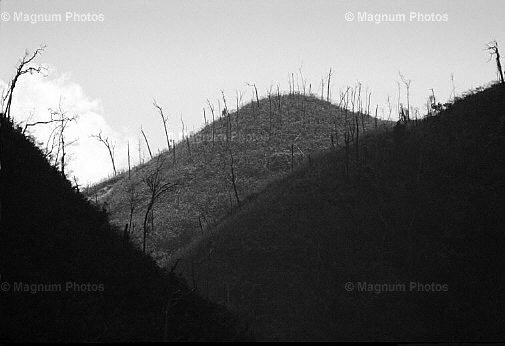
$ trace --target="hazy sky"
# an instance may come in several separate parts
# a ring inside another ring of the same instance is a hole
[[[451,77],[453,73],[456,94],[496,79],[494,60],[489,62],[485,44],[495,39],[505,47],[505,1],[341,1],[287,0],[255,1],[219,0],[179,1],[1,0],[0,43],[0,78],[5,84],[12,76],[18,60],[26,49],[32,51],[42,43],[48,46],[38,62],[51,68],[47,78],[26,76],[15,95],[15,118],[22,122],[31,111],[36,119],[48,117],[47,108],[57,106],[60,95],[65,109],[79,114],[80,119],[70,134],[80,140],[74,147],[71,167],[81,183],[97,180],[111,173],[107,152],[88,136],[101,130],[116,140],[119,165],[124,167],[126,160],[126,141],[136,148],[141,123],[154,148],[164,148],[164,135],[159,117],[152,106],[153,96],[164,108],[176,138],[181,129],[181,113],[190,129],[201,127],[207,97],[216,105],[222,89],[229,99],[234,99],[236,89],[245,92],[244,101],[251,100],[251,90],[245,83],[255,83],[263,96],[272,83],[288,91],[288,75],[301,69],[315,93],[320,94],[321,77],[326,76],[330,67],[333,71],[332,92],[335,99],[340,89],[359,80],[372,91],[372,102],[384,108],[388,94],[396,99],[400,71],[411,81],[411,98],[414,105],[422,107],[432,87],[439,98],[446,101],[452,90]],[[39,15],[46,15],[46,21],[40,20]],[[43,129],[37,134],[43,139]]]

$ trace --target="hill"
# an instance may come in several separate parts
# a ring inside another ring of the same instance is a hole
[[[417,341],[477,342],[505,340],[505,280],[503,275],[505,234],[503,230],[505,199],[505,87],[497,85],[478,93],[470,94],[436,115],[417,122],[398,123],[393,130],[369,134],[357,145],[315,157],[285,178],[271,183],[243,204],[241,210],[223,220],[215,230],[184,255],[177,268],[201,293],[237,312],[249,320],[260,340]],[[349,158],[351,162],[349,171],[345,163]]]
[[[119,341],[238,340],[250,339],[249,334],[233,316],[223,308],[207,301],[188,288],[182,279],[167,271],[161,270],[151,258],[141,253],[129,242],[116,235],[117,231],[109,224],[107,214],[91,204],[53,167],[47,161],[32,139],[27,138],[4,116],[0,114],[0,194],[1,208],[0,231],[0,339],[21,342],[106,342]]]
[[[130,178],[126,172],[89,189],[85,193],[89,198],[107,206],[112,222],[121,227],[128,223],[132,204],[134,208],[131,228],[132,238],[141,247],[143,242],[143,222],[149,200],[145,178],[159,166],[161,180],[179,184],[159,199],[149,220],[149,233],[147,239],[147,251],[162,266],[175,257],[189,245],[212,231],[222,218],[240,208],[239,204],[252,194],[257,193],[270,182],[284,176],[297,166],[309,161],[319,150],[343,146],[348,118],[352,119],[356,114],[344,111],[335,105],[317,98],[296,93],[279,94],[249,103],[233,112],[220,113],[215,109],[215,122],[210,122],[212,114],[206,114],[209,121],[202,130],[178,144],[174,150],[166,151],[147,163],[132,170]],[[365,131],[390,124],[360,113],[361,126]],[[236,192],[233,184],[231,169],[232,158]],[[133,190],[137,198],[131,198]]]

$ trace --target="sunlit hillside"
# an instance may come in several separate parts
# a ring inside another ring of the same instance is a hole
[[[158,199],[154,207],[154,218],[149,214],[149,233],[147,237],[147,251],[162,265],[190,243],[212,231],[216,223],[225,216],[239,209],[239,204],[249,196],[260,191],[270,182],[285,175],[292,170],[309,161],[320,151],[343,147],[350,128],[354,129],[357,123],[361,132],[380,131],[389,126],[389,123],[366,115],[364,107],[362,113],[354,113],[312,96],[305,96],[299,93],[284,95],[279,93],[250,103],[234,111],[218,114],[220,110],[214,109],[214,123],[211,110],[207,112],[207,125],[199,132],[179,143],[174,150],[166,151],[143,166],[134,168],[129,178],[128,172],[90,188],[85,193],[91,199],[106,207],[113,222],[122,228],[129,222],[132,186],[136,195],[131,232],[138,245],[143,246],[143,227],[149,194],[145,178],[160,164],[162,181],[178,184]],[[232,168],[232,157],[236,191],[233,185]]]

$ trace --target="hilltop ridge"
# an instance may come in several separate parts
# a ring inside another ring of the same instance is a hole
[[[278,94],[251,102],[233,111],[228,110],[224,116],[218,116],[219,110],[214,109],[214,123],[211,112],[207,112],[208,124],[200,131],[177,144],[175,150],[165,151],[159,155],[163,160],[162,173],[164,181],[179,182],[178,187],[160,198],[154,211],[154,232],[150,233],[147,246],[149,252],[161,266],[171,260],[173,254],[184,248],[196,238],[209,233],[220,220],[238,208],[238,203],[264,188],[268,182],[278,179],[305,162],[322,150],[343,146],[346,129],[346,117],[350,121],[356,114],[342,109],[335,105],[312,96],[305,96],[301,94]],[[142,180],[154,167],[157,158],[133,170],[129,180],[127,172],[86,191],[87,197],[107,203],[112,221],[122,227],[129,219],[130,203],[127,193],[132,186],[143,196],[147,188]],[[134,229],[131,235],[139,245],[142,241],[142,219],[147,203],[141,196],[133,214]],[[360,125],[366,131],[377,127],[381,129],[390,123],[360,113]],[[231,175],[231,161],[232,157],[236,189],[235,193]]]

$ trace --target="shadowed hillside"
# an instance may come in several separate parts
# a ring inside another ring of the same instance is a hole
[[[231,314],[223,308],[208,302],[189,289],[179,277],[158,268],[151,258],[142,254],[130,243],[117,236],[109,224],[106,213],[91,205],[82,195],[71,188],[71,184],[53,167],[46,161],[41,151],[1,114],[0,153],[1,164],[0,179],[1,220],[0,227],[0,340],[23,341],[84,341],[88,342],[121,341],[228,340],[244,340],[247,334]]]
[[[147,238],[147,250],[162,266],[191,242],[211,232],[218,221],[238,208],[238,201],[243,201],[250,195],[263,189],[267,183],[285,175],[293,169],[310,160],[318,151],[343,145],[347,122],[353,120],[356,114],[344,111],[335,105],[311,96],[296,94],[283,95],[279,94],[247,104],[234,112],[218,114],[220,110],[214,109],[215,120],[212,124],[212,112],[207,112],[208,124],[201,131],[178,144],[175,151],[164,152],[159,156],[163,181],[178,183],[177,187],[160,197],[154,208],[153,226]],[[156,166],[158,158],[132,170],[131,179],[126,173],[88,189],[85,194],[91,199],[107,204],[112,221],[121,228],[129,222],[130,204],[130,193],[132,187],[138,195],[133,215],[132,236],[138,245],[142,245],[143,220],[148,200],[147,186],[143,180]],[[360,113],[360,126],[367,131],[377,127],[382,129],[387,123]],[[233,186],[231,168],[232,157],[237,192]]]
[[[344,149],[318,156],[284,179],[272,183],[245,203],[240,211],[222,221],[213,234],[208,236],[183,257],[177,268],[201,293],[241,314],[249,319],[260,340],[286,340],[475,341],[496,341],[505,339],[504,231],[505,149],[505,88],[498,85],[459,100],[437,115],[418,122],[400,123],[387,132],[370,134],[351,150],[353,159],[349,173],[345,170],[346,153]]]

